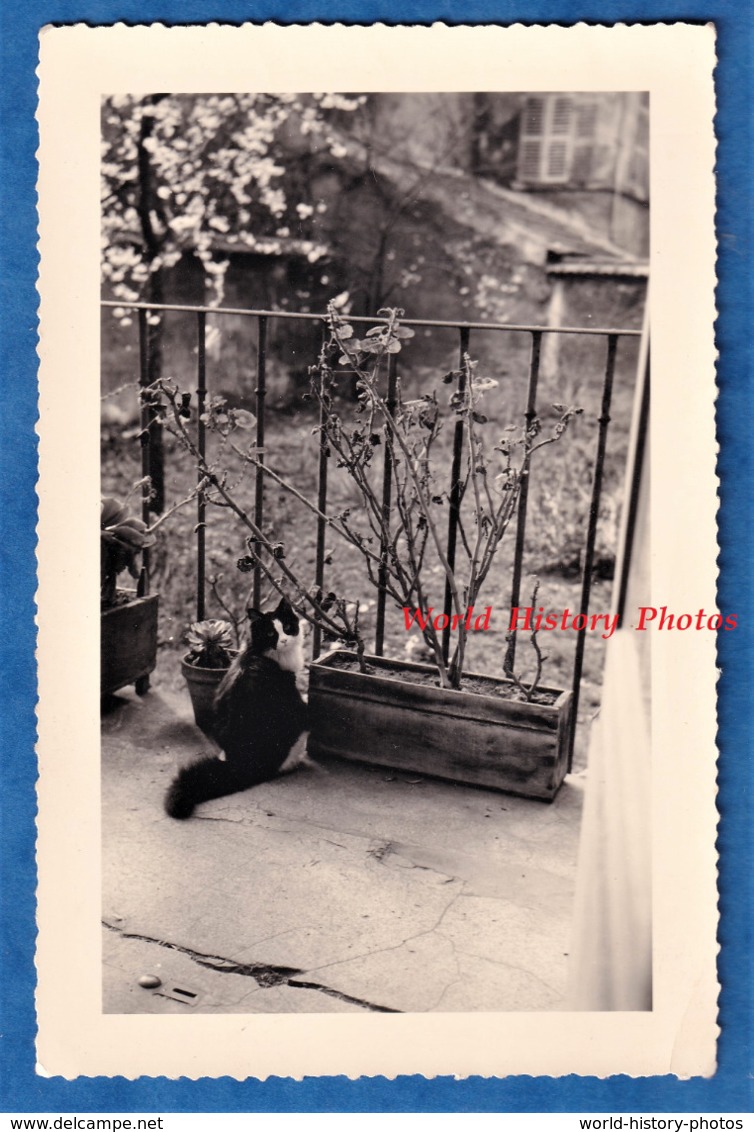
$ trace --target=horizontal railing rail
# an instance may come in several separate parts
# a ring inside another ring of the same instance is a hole
[[[195,316],[198,414],[198,451],[205,454],[206,426],[202,418],[207,394],[206,370],[207,320],[208,316],[241,316],[257,320],[256,381],[256,448],[260,452],[255,473],[254,522],[259,530],[264,523],[264,481],[268,328],[271,320],[304,320],[328,326],[328,314],[228,307],[146,303],[104,300],[102,308],[138,312],[141,401],[142,475],[146,480],[142,498],[143,518],[149,523],[149,496],[151,412],[147,389],[150,384],[148,313],[175,313]],[[536,415],[543,337],[547,335],[578,336],[603,339],[606,347],[601,386],[600,411],[587,528],[583,555],[579,614],[589,613],[597,530],[619,339],[640,338],[643,331],[623,328],[551,326],[508,323],[401,319],[402,325],[414,328],[449,329],[458,335],[461,382],[463,378],[463,363],[475,332],[509,332],[530,337],[525,419],[528,425]],[[445,553],[450,567],[454,569],[460,512],[460,469],[465,438],[463,421],[455,422],[449,490],[449,514]],[[315,564],[315,587],[324,592],[328,463],[324,437],[319,450],[317,485],[317,522]],[[523,477],[519,494],[511,585],[510,608],[519,606],[525,546],[529,477]],[[206,506],[200,493],[197,505],[197,620],[205,617],[206,559]],[[577,631],[572,683],[573,699],[569,770],[572,760],[587,629]],[[375,653],[382,656],[384,645],[386,605],[385,577],[381,570],[375,620]],[[393,472],[388,456],[383,469],[382,500],[383,514],[388,517],[392,504]],[[387,400],[391,404],[396,396],[397,364],[394,354],[389,359]],[[258,607],[261,588],[261,569],[256,565],[253,577],[253,601]],[[349,323],[376,325],[388,319],[347,315]],[[512,633],[508,646],[506,667],[513,665],[517,634]],[[321,631],[316,626],[313,635],[313,651],[315,658],[321,650]],[[450,586],[446,583],[444,613],[451,614],[452,600]],[[149,558],[139,588],[147,592]],[[449,630],[445,630],[442,647],[447,659],[449,648]]]
[[[637,338],[641,337],[642,330],[623,328],[568,327],[487,322],[447,321],[401,318],[401,325],[413,327],[524,332],[539,332],[544,334],[585,335],[604,337],[611,334]],[[143,303],[107,300],[102,300],[101,307],[106,308],[203,314],[244,316],[257,318],[303,320],[327,323],[328,315],[321,313],[281,311],[276,310],[171,304]],[[347,314],[349,323],[370,324],[387,323],[389,319],[376,316],[356,316]]]

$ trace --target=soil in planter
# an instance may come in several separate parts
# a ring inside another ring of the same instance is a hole
[[[464,677],[460,691],[470,692],[518,702],[529,702],[542,705],[553,705],[562,693],[546,690],[536,690],[529,701],[524,694],[513,685],[506,683],[502,684],[493,678],[475,674]],[[391,667],[378,667],[367,662],[365,666],[367,674],[374,675],[389,679],[432,687],[440,687],[440,681],[434,672],[395,669]],[[329,668],[359,672],[358,662],[354,659],[336,654],[328,663]]]

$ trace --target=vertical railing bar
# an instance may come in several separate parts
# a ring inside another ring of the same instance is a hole
[[[256,453],[254,523],[258,530],[262,530],[264,515],[264,489],[266,378],[267,336],[267,317],[259,316],[257,320],[258,339],[257,346],[256,423]],[[261,568],[258,562],[258,557],[263,551],[261,546],[257,544],[253,546],[255,564],[253,572],[253,607],[259,611],[261,604]]]
[[[324,430],[327,413],[320,398],[319,423],[318,497],[318,509],[315,563],[315,590],[320,597],[323,593],[324,579],[326,525],[325,517],[327,504],[328,448],[327,440]],[[312,659],[316,660],[321,650],[322,630],[319,624],[314,625],[312,637]],[[323,333],[323,357],[324,347],[327,341],[327,328]],[[321,371],[318,379],[322,381]]]
[[[386,535],[389,530],[392,495],[392,480],[393,464],[386,428],[383,471],[382,512],[383,531],[380,548],[380,565],[378,573],[379,584],[377,602],[375,636],[375,655],[382,656],[384,649],[384,639],[386,600],[387,595],[385,589],[388,574],[387,563],[387,550],[388,542]],[[388,361],[388,383],[386,405],[388,412],[392,415],[396,406],[397,382],[397,355],[391,354]]]
[[[588,615],[591,587],[591,579],[602,485],[608,426],[610,421],[610,412],[618,336],[612,333],[608,338],[608,349],[603,386],[598,438],[584,557],[581,600],[579,610],[581,621]],[[586,633],[586,629],[580,629],[577,636],[573,676],[572,716],[569,748],[568,769],[570,773],[572,765]]]
[[[464,427],[463,418],[459,416],[455,422],[449,501],[449,513],[446,557],[451,570],[455,570],[455,560],[461,499],[461,484],[460,479],[462,454],[464,439]],[[470,332],[469,327],[459,327],[459,367],[460,375],[456,391],[461,394],[466,390],[466,367],[465,360],[469,350]],[[444,612],[448,621],[442,635],[442,653],[444,661],[448,662],[450,649],[451,621],[453,606],[452,592],[449,580],[446,579],[444,602]]]
[[[520,481],[517,509],[516,534],[510,604],[512,617],[512,611],[519,606],[525,544],[530,468],[524,468],[525,473]],[[525,427],[528,432],[536,416],[536,406],[542,342],[542,331],[537,330],[532,332],[531,348],[525,417]],[[509,635],[504,664],[504,671],[509,673],[513,671],[516,648],[516,634],[513,630]]]
[[[202,463],[206,456],[206,429],[204,419],[206,400],[206,312],[200,311],[197,315],[197,446]],[[198,622],[205,619],[206,519],[206,506],[203,491],[197,495],[197,596],[196,605]],[[202,481],[204,477],[201,466],[197,468],[198,483]]]
[[[141,471],[143,482],[141,492],[142,521],[148,526],[150,522],[151,468],[151,431],[152,415],[151,396],[147,391],[150,384],[147,309],[139,309],[138,314],[140,372],[139,374],[140,396],[140,425]],[[142,553],[142,564],[137,584],[137,597],[146,596],[149,592],[150,548],[145,548]]]

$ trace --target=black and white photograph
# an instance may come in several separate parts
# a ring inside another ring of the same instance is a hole
[[[342,29],[271,29],[254,34],[316,33],[326,56],[338,30],[346,61],[317,94],[311,47],[300,77],[288,58],[284,83],[239,83],[237,66],[201,79],[183,39],[184,70],[159,65],[162,29],[128,87],[102,69],[87,92],[86,202],[97,203],[98,254],[89,263],[87,371],[100,385],[81,416],[86,453],[98,460],[100,606],[88,605],[99,665],[86,684],[89,735],[98,701],[100,740],[87,782],[99,849],[86,907],[99,903],[97,985],[91,992],[104,1025],[162,1025],[141,1016],[167,1015],[188,1044],[210,1017],[237,1016],[250,1036],[294,1014],[313,1048],[332,1031],[391,1051],[374,1071],[399,1072],[409,1042],[384,1015],[424,1019],[418,1064],[461,1025],[493,1059],[498,1028],[518,1018],[523,1067],[541,1030],[567,1042],[539,1071],[574,1072],[565,1028],[612,1018],[635,1048],[625,1063],[593,1048],[590,1072],[637,1072],[665,1043],[650,1037],[676,951],[662,943],[672,900],[658,907],[658,892],[676,883],[682,923],[688,882],[699,900],[714,896],[714,827],[700,874],[675,876],[655,826],[670,780],[666,711],[684,674],[683,651],[695,658],[699,726],[683,716],[703,750],[688,775],[714,783],[714,635],[736,630],[737,611],[716,608],[713,576],[679,585],[667,564],[680,554],[704,567],[713,446],[702,437],[698,527],[690,537],[671,501],[683,485],[666,466],[670,448],[692,458],[709,386],[688,394],[656,363],[650,400],[650,325],[661,361],[677,322],[655,299],[656,233],[673,229],[665,179],[657,218],[653,158],[672,165],[673,106],[658,85],[663,55],[607,82],[604,66],[566,81],[550,55],[498,75],[485,56],[475,91],[473,52],[441,91],[437,62],[414,90],[376,66],[357,84],[362,46]],[[702,966],[671,1043],[681,1065],[714,1066],[714,966]],[[154,1072],[238,1073],[222,1041],[207,1048]],[[134,31],[120,28],[121,58],[136,58]],[[714,948],[714,898],[698,944]],[[459,1072],[487,1072],[490,1061],[459,1058]],[[709,350],[711,304],[696,322]],[[698,292],[711,303],[713,277],[705,273]],[[681,418],[688,415],[668,437],[668,403]],[[712,790],[697,811],[713,820]]]
[[[634,401],[649,392],[637,375],[648,275],[650,114],[647,93],[590,93],[115,96],[103,102],[102,603],[105,1009],[118,1012],[554,1010],[567,1001],[579,830],[592,734],[600,720],[605,653],[621,622],[615,573],[630,454],[638,483],[648,407],[632,429]],[[629,978],[619,936],[574,1008],[650,1009],[649,861],[626,858],[639,899],[634,907],[609,909],[633,943]],[[630,705],[633,773],[646,783],[649,711],[642,694],[642,641],[659,615],[646,592]],[[623,550],[624,583],[649,549],[634,512]],[[638,789],[621,806],[642,805]]]

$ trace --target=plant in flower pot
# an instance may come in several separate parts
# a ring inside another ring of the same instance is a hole
[[[401,611],[407,628],[419,629],[435,667],[338,651],[312,664],[310,673],[311,753],[327,753],[499,788],[548,801],[555,797],[567,770],[572,694],[538,685],[543,659],[533,634],[537,674],[529,687],[513,673],[510,647],[499,678],[464,672],[468,634],[479,626],[481,593],[515,513],[534,456],[561,440],[579,409],[554,405],[555,418],[548,432],[539,417],[529,413],[523,426],[509,426],[489,444],[484,398],[498,383],[478,376],[476,363],[465,353],[458,368],[441,379],[450,389],[446,408],[435,388],[417,398],[404,398],[396,368],[384,366],[413,333],[392,309],[363,339],[331,308],[330,335],[312,372],[312,391],[320,411],[321,442],[355,487],[360,506],[328,517],[329,526],[362,554],[368,581]],[[336,390],[343,371],[354,379],[358,402],[356,426],[347,418]],[[450,459],[437,440],[449,419],[455,439],[450,484],[441,479]],[[443,530],[449,510],[454,513],[456,549],[451,555]],[[389,470],[390,506],[385,503],[386,466]]]
[[[101,502],[101,695],[107,695],[133,682],[138,694],[144,694],[149,688],[149,676],[156,664],[158,596],[143,592],[142,571],[142,553],[155,542],[152,532],[141,519],[131,514],[127,505],[107,496]],[[125,573],[141,583],[138,589],[118,589],[119,577]]]
[[[186,641],[189,647],[181,662],[181,669],[189,690],[196,723],[205,734],[212,736],[213,727],[215,694],[238,651],[234,646],[233,627],[229,621],[218,619],[208,619],[191,624],[186,633]]]

